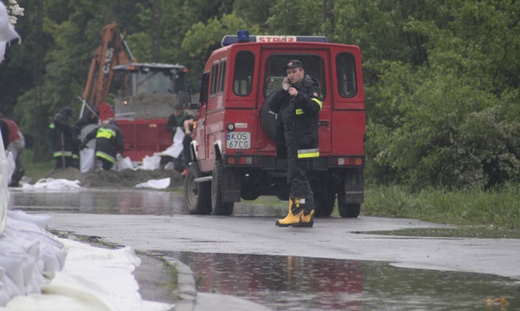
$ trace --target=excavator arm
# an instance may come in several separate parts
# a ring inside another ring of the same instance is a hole
[[[83,100],[90,104],[93,108],[98,108],[101,103],[105,100],[108,94],[113,75],[112,67],[122,64],[127,64],[131,62],[136,62],[121,33],[120,26],[114,22],[105,26],[102,31],[100,44],[93,54],[90,68],[85,89],[83,95]]]

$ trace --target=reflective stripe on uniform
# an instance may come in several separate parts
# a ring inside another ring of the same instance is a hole
[[[296,115],[300,115],[305,113],[304,112],[303,109],[299,108],[295,110]]]
[[[298,150],[298,157],[299,159],[310,158],[319,157],[319,149],[317,148],[313,148],[311,149],[302,149]]]
[[[72,157],[72,152],[68,151],[63,152],[61,151],[57,151],[53,153],[53,157],[59,157],[63,156],[68,157]]]
[[[97,156],[95,157],[99,157],[107,160],[111,162],[111,163],[115,163],[115,158],[101,151],[97,151],[95,155]]]
[[[321,110],[322,106],[323,102],[317,98],[313,97],[312,100],[317,103],[320,107]]]
[[[101,128],[97,131],[96,138],[104,138],[109,139],[114,136],[116,135],[115,131],[111,130],[112,129]]]

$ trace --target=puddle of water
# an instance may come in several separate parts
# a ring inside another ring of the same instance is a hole
[[[36,192],[30,191],[21,192],[16,191],[10,192],[10,206],[27,211],[46,212],[87,213],[102,214],[124,214],[157,215],[166,215],[181,214],[183,209],[182,197],[170,191],[128,190],[94,190],[90,189],[87,191],[78,190],[74,191],[41,191]]]
[[[197,290],[203,292],[233,295],[257,302],[276,310],[298,311],[303,310],[396,310],[472,310],[518,310],[520,306],[520,282],[511,279],[491,275],[398,268],[382,262],[377,262],[278,256],[226,254],[188,253],[183,252],[173,255],[192,268],[197,285]],[[505,297],[510,305],[503,308],[497,304],[485,304],[488,297]]]

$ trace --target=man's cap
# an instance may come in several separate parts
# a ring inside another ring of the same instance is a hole
[[[290,68],[302,68],[303,70],[303,65],[301,61],[299,60],[290,60],[285,67],[286,70]]]

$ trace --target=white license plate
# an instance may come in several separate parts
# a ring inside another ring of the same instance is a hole
[[[249,132],[227,132],[226,135],[226,145],[228,149],[250,149],[251,145],[251,133]]]

